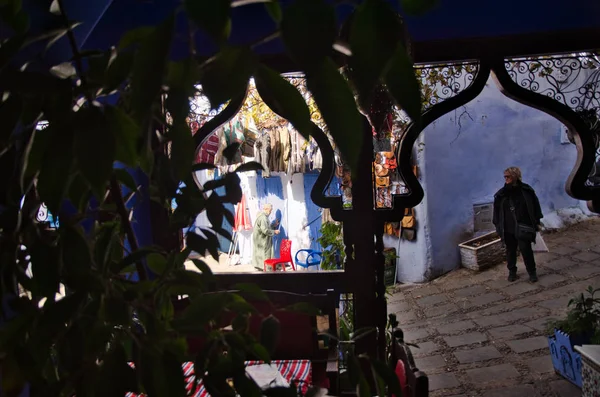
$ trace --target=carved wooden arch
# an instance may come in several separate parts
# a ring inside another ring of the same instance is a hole
[[[588,201],[588,207],[595,212],[600,212],[600,187],[585,185],[595,160],[596,151],[589,127],[581,117],[571,108],[555,99],[520,86],[510,76],[506,68],[506,60],[502,58],[484,59],[478,61],[479,69],[471,85],[450,98],[434,105],[424,111],[421,125],[410,124],[398,148],[399,166],[401,174],[410,190],[408,195],[394,196],[394,206],[409,208],[418,205],[424,197],[423,188],[413,173],[411,167],[413,147],[419,135],[429,124],[453,110],[466,104],[477,97],[482,91],[491,74],[501,93],[511,99],[549,114],[566,125],[573,134],[578,155],[573,168],[566,182],[565,189],[568,194],[576,199]]]

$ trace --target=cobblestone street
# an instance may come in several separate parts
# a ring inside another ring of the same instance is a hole
[[[522,260],[518,265],[519,279],[513,283],[506,281],[507,271],[504,262],[479,274],[462,268],[427,284],[417,285],[400,285],[388,302],[388,312],[397,314],[407,342],[416,343],[420,348],[412,348],[417,366],[428,374],[430,381],[430,396],[536,397],[543,396],[578,397],[581,391],[554,372],[544,331],[546,321],[565,314],[569,298],[591,286],[600,288],[600,221],[596,219],[573,226],[562,232],[543,235],[550,253],[536,253],[539,283],[529,284]]]

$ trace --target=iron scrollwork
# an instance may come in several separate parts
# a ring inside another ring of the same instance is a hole
[[[440,65],[419,65],[415,66],[416,72],[422,88],[423,112],[432,107],[457,95],[472,85],[474,80],[478,73],[480,67],[478,62],[465,62],[461,63]]]
[[[568,107],[580,116],[588,127],[595,146],[595,161],[585,185],[591,187],[600,187],[600,57],[592,52],[574,55],[549,56],[536,58],[525,58],[513,59],[505,61],[506,70],[513,81],[521,87],[552,99]],[[569,140],[574,144],[573,132],[569,131]]]

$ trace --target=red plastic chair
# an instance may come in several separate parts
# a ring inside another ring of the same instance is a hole
[[[287,263],[291,264],[292,270],[296,271],[291,255],[291,244],[292,244],[291,240],[283,239],[280,246],[280,252],[279,254],[280,258],[273,259],[269,259],[265,260],[263,268],[266,273],[266,267],[271,267],[275,272],[278,265],[282,265],[283,272]]]

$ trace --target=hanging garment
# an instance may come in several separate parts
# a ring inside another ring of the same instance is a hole
[[[218,167],[227,165],[227,159],[223,155],[223,151],[227,146],[227,142],[223,131],[223,127],[221,127],[216,130],[214,134],[215,134],[218,140],[218,149],[214,157],[214,165]]]
[[[211,133],[202,145],[196,156],[195,163],[205,163],[214,164],[216,155],[219,149],[219,138],[216,133]]]
[[[281,143],[279,137],[278,128],[273,128],[268,131],[268,133],[270,140],[271,154],[269,160],[269,167],[272,172],[279,172],[284,171],[280,168],[282,167],[281,156],[282,156],[281,149]]]
[[[286,173],[289,168],[289,164],[291,155],[291,140],[289,131],[287,126],[278,127],[279,131],[279,136],[281,148],[281,171]]]
[[[238,143],[239,146],[231,160],[228,164],[238,164],[242,162],[242,149],[241,149],[245,139],[241,122],[237,119],[225,124],[224,129],[224,134],[226,142],[226,146],[232,145],[234,143]]]
[[[313,170],[318,170],[320,171],[323,167],[323,160],[322,155],[320,149],[317,148],[315,155],[313,159]]]
[[[270,137],[268,133],[262,132],[257,138],[255,142],[254,149],[254,153],[255,161],[259,163],[263,167],[262,176],[267,179],[270,175],[269,161],[271,154]]]
[[[302,173],[304,169],[304,153],[302,149],[305,142],[304,138],[295,130],[291,129],[290,132],[290,136],[291,148],[290,159],[288,163],[288,168],[287,170],[288,174]]]
[[[250,221],[249,213],[248,209],[246,205],[246,198],[244,194],[242,194],[241,201],[236,205],[235,220],[234,230],[238,232],[245,230],[249,230],[253,227]]]

